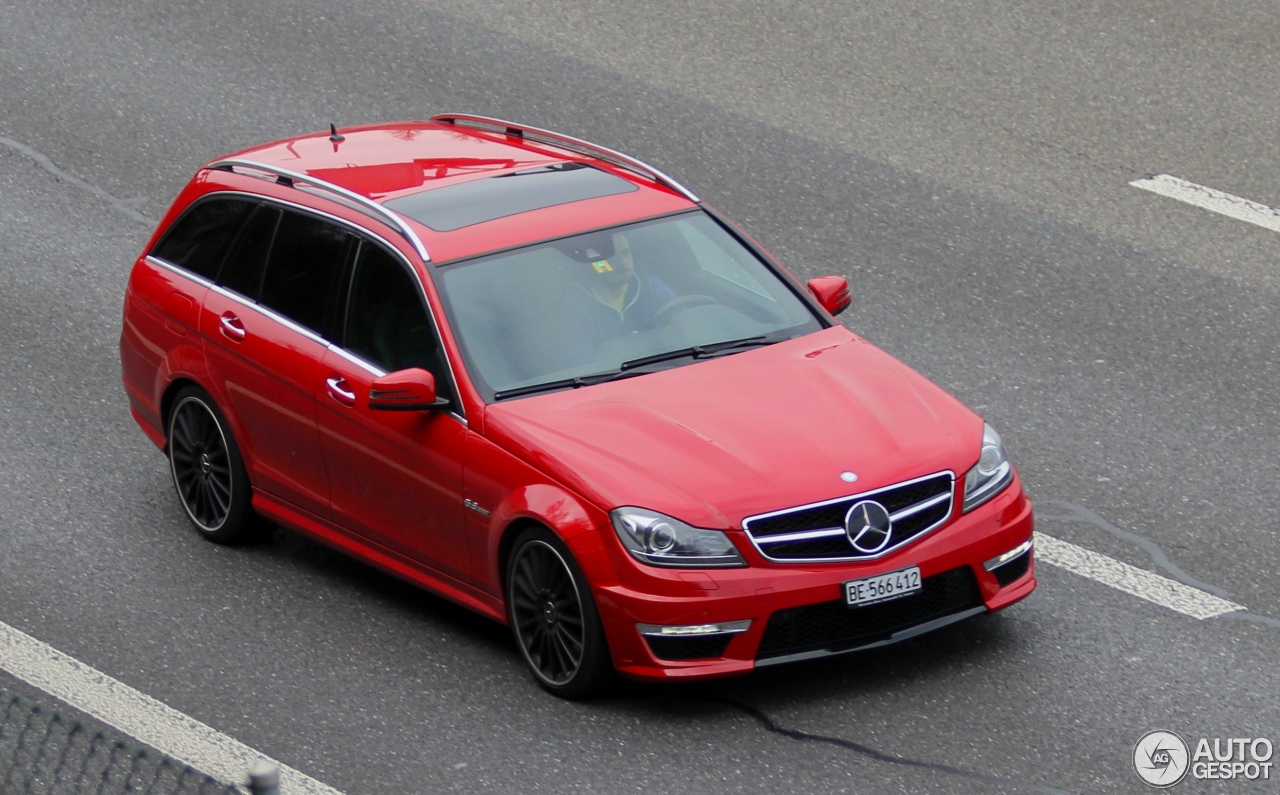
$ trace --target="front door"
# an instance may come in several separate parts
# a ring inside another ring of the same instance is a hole
[[[403,261],[376,243],[362,242],[346,306],[342,348],[331,349],[324,359],[317,385],[318,421],[324,454],[330,476],[330,503],[334,521],[356,534],[440,572],[473,583],[462,507],[462,469],[467,429],[462,419],[448,411],[373,411],[368,406],[369,385],[383,373],[419,366],[435,374],[440,395],[456,400],[434,326],[424,306],[417,278]]]

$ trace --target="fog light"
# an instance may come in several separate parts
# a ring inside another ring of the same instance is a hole
[[[989,560],[984,563],[984,569],[989,572],[1015,559],[1031,550],[1033,546],[1033,541],[1030,539],[1003,554]]]
[[[637,628],[642,635],[650,637],[665,637],[700,636],[743,633],[750,627],[751,619],[726,622],[691,625],[680,625],[670,626],[646,624],[636,624]]]

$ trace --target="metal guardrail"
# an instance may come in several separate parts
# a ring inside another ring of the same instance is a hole
[[[165,755],[86,722],[67,717],[19,695],[0,688],[0,795],[245,795],[280,795],[278,766],[264,761],[248,773],[248,783],[242,788],[219,781]]]

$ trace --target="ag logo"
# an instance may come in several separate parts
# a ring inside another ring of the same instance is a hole
[[[1172,786],[1182,780],[1188,771],[1189,751],[1185,742],[1176,734],[1164,731],[1152,731],[1142,737],[1135,746],[1133,753],[1133,764],[1138,775],[1148,784],[1156,788],[1164,788]]]

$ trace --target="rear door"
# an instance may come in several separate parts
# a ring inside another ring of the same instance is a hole
[[[134,268],[127,291],[121,344],[122,374],[133,406],[156,431],[164,432],[155,393],[157,369],[178,349],[189,345],[190,352],[174,357],[182,361],[199,361],[202,347],[197,333],[198,309],[241,227],[256,205],[246,198],[214,196],[197,201],[174,223],[144,260]]]
[[[325,334],[332,321],[344,271],[355,238],[329,220],[298,211],[263,203],[246,224],[221,271],[217,286],[207,293],[201,311],[200,328],[207,341],[207,358],[245,438],[241,440],[255,488],[316,517],[328,517],[328,482],[315,419],[315,386],[328,345]]]
[[[343,315],[345,319],[341,346],[335,345],[324,359],[318,396],[318,421],[325,458],[330,472],[332,519],[356,534],[440,572],[472,583],[468,542],[463,529],[462,472],[466,427],[457,405],[453,382],[417,278],[406,262],[375,242],[362,241]],[[368,406],[369,385],[381,374],[417,366],[434,374],[439,395],[453,400],[453,411],[373,411]]]

